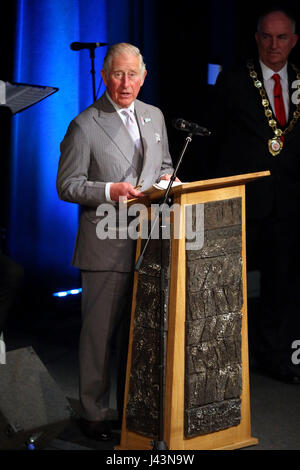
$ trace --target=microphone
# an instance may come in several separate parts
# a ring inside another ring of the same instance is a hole
[[[84,49],[93,49],[98,47],[102,47],[108,45],[107,43],[95,42],[72,42],[70,46],[71,50],[76,51],[78,51]]]
[[[186,120],[178,118],[179,119],[174,119],[172,123],[175,128],[179,130],[189,132],[195,135],[207,136],[211,136],[211,132],[207,129],[198,125],[198,124],[186,121]]]

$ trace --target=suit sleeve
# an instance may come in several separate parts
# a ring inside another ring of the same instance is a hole
[[[163,154],[163,158],[161,168],[161,175],[166,174],[170,174],[174,171],[172,161],[169,150],[168,138],[167,131],[164,118],[162,113],[161,112],[162,120],[162,134]]]
[[[57,177],[57,191],[60,198],[65,201],[93,207],[97,207],[101,203],[106,201],[105,192],[106,183],[98,181],[89,181],[90,152],[90,146],[86,135],[80,125],[76,121],[72,121],[61,144],[61,153],[59,161]]]

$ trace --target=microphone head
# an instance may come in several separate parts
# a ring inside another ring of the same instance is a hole
[[[189,131],[189,123],[183,119],[179,118],[174,118],[172,122],[173,125],[176,129],[185,131]]]
[[[173,119],[172,123],[175,128],[182,131],[189,132],[189,133],[194,135],[209,136],[211,135],[211,132],[207,129],[198,125],[198,124],[191,122],[189,122],[185,120],[180,118],[175,118],[177,119]]]
[[[84,49],[88,49],[92,50],[98,47],[108,46],[108,43],[96,42],[72,42],[70,46],[71,50],[76,51],[78,51]]]
[[[82,48],[82,47],[81,43],[77,42],[72,42],[70,46],[71,50],[76,51],[81,50]]]

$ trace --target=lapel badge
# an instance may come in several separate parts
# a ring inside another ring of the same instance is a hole
[[[151,122],[151,118],[144,117],[146,118],[142,117],[141,118],[142,124],[144,125],[149,122]]]

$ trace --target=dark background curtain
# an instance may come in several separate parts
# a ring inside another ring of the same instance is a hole
[[[140,98],[161,108],[165,116],[169,135],[171,153],[176,163],[184,141],[184,136],[172,128],[172,119],[179,117],[204,125],[211,85],[207,84],[208,63],[219,64],[225,67],[244,60],[255,53],[254,36],[257,14],[272,3],[263,1],[246,5],[234,0],[202,2],[191,1],[181,2],[150,0],[13,0],[6,2],[1,16],[0,32],[1,44],[0,79],[14,82],[59,87],[58,92],[19,114],[9,118],[1,113],[1,207],[2,249],[25,268],[24,306],[29,304],[31,310],[41,309],[41,302],[47,303],[55,291],[79,287],[80,281],[77,270],[71,267],[71,261],[78,220],[78,207],[58,200],[55,183],[59,154],[59,145],[72,118],[92,102],[91,64],[88,50],[72,52],[69,45],[74,41],[117,43],[129,42],[138,46],[143,54],[148,71],[146,81],[141,91]],[[204,170],[203,165],[206,149],[205,138],[195,137],[186,154],[179,176],[184,181],[203,180]],[[96,49],[96,87],[98,98],[105,89],[99,78],[106,47]],[[300,8],[294,1],[283,5],[292,7],[300,21]],[[299,49],[298,45],[293,54],[293,61],[298,63]]]

